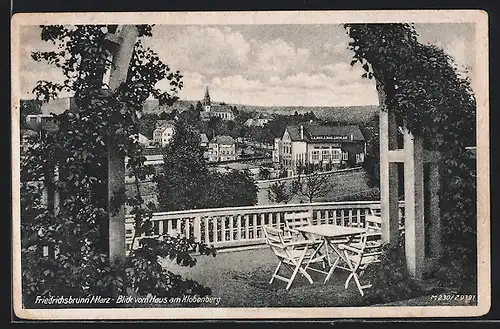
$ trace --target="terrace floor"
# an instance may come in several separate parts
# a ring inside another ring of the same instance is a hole
[[[299,274],[289,290],[285,290],[286,283],[276,279],[272,284],[268,283],[278,261],[268,247],[250,250],[219,252],[216,257],[208,256],[199,256],[195,267],[189,268],[169,265],[170,262],[165,261],[164,266],[186,278],[192,279],[212,289],[212,296],[221,298],[218,306],[207,304],[199,306],[204,307],[323,307],[362,306],[369,305],[365,297],[361,297],[352,281],[348,288],[344,290],[344,283],[348,273],[338,269],[326,284],[322,283],[324,278],[323,274],[312,272],[311,276],[315,282],[311,284]],[[424,296],[396,302],[387,305],[403,306],[432,305],[430,296]],[[462,302],[456,305],[471,305]]]

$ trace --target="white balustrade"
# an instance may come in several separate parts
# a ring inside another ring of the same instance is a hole
[[[261,244],[265,242],[262,230],[262,225],[270,225],[281,229],[284,225],[283,219],[285,213],[309,211],[313,217],[313,224],[331,224],[343,226],[355,226],[364,227],[364,217],[372,210],[375,214],[380,212],[380,202],[374,201],[355,201],[353,202],[328,202],[316,203],[234,207],[230,208],[202,209],[155,213],[152,218],[153,228],[153,237],[165,234],[174,236],[178,235],[194,239],[195,241],[202,242],[217,248]],[[134,218],[130,214],[126,219],[126,228],[127,248],[129,252],[134,232]],[[404,214],[404,203],[400,201],[400,219]],[[135,238],[134,248],[138,247],[138,241],[145,235]]]

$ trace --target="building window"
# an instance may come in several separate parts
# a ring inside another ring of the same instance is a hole
[[[319,151],[312,151],[312,161],[319,161]]]
[[[337,161],[341,160],[342,155],[341,150],[337,149],[333,149],[332,152],[332,160],[337,160]]]
[[[323,150],[322,153],[322,160],[325,161],[330,161],[331,159],[331,153],[327,150]]]
[[[348,160],[348,153],[347,152],[343,152],[342,155],[343,160]]]

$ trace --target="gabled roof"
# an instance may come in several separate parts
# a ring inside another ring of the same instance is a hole
[[[228,113],[233,113],[231,109],[227,106],[221,105],[212,105],[210,108],[210,112]]]
[[[163,127],[173,127],[175,124],[176,123],[172,120],[156,120],[156,128]]]
[[[211,142],[213,143],[222,144],[228,145],[235,144],[235,140],[230,136],[226,135],[221,135],[213,138]]]
[[[205,133],[201,133],[200,135],[200,139],[202,143],[208,143],[209,141],[207,135]]]
[[[254,119],[262,119],[260,120],[265,119],[270,120],[271,118],[271,116],[269,114],[265,113],[257,113],[254,117]]]
[[[155,133],[159,131],[159,132],[163,133],[166,129],[170,128],[173,129],[175,128],[173,124],[164,124],[166,125],[162,125],[156,128],[153,133]]]
[[[304,136],[304,139],[301,138],[301,125],[288,126],[286,129],[288,132],[292,141],[305,141],[309,142],[314,141],[337,141],[341,140],[364,141],[365,139],[358,126],[354,125],[338,126],[334,126],[311,124],[302,124]]]

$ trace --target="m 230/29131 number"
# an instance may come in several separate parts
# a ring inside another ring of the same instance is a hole
[[[470,295],[450,294],[440,294],[438,295],[431,295],[430,297],[431,301],[475,301],[476,297],[476,295]]]

